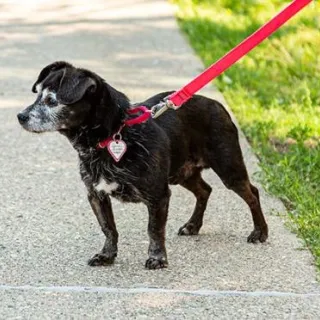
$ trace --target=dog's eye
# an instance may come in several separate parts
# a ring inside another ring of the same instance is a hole
[[[48,96],[46,97],[44,102],[48,105],[54,105],[56,104],[56,100],[51,96]]]

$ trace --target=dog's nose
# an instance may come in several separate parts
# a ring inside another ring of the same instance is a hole
[[[24,124],[29,118],[29,116],[23,113],[19,113],[17,116],[18,120],[19,120],[20,124]]]

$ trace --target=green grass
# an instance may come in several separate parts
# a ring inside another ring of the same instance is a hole
[[[318,1],[306,8],[279,30],[214,81],[215,85],[221,90],[239,121],[241,127],[261,161],[262,171],[262,180],[266,189],[283,200],[288,209],[289,216],[293,220],[297,233],[301,236],[316,258],[316,264],[320,268],[320,14],[320,6]],[[207,66],[213,63],[277,13],[287,2],[276,0],[248,0],[244,2],[236,0],[174,0],[178,7],[178,19],[181,27],[187,36],[191,44]]]

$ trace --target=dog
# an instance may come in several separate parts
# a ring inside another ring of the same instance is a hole
[[[197,235],[203,223],[203,217],[212,188],[201,177],[202,170],[211,168],[220,178],[226,187],[232,190],[246,202],[251,211],[254,229],[247,238],[248,243],[265,242],[268,236],[268,227],[261,208],[258,189],[250,183],[239,143],[238,132],[227,111],[219,102],[200,95],[195,95],[177,110],[169,110],[156,119],[149,119],[143,123],[130,126],[123,126],[124,121],[131,118],[130,111],[133,107],[126,95],[118,91],[96,74],[88,70],[75,67],[68,62],[58,61],[45,67],[40,73],[31,90],[37,94],[36,101],[17,115],[19,122],[25,130],[37,133],[57,131],[67,137],[78,154],[80,162],[80,174],[88,193],[88,200],[106,238],[102,250],[88,261],[89,266],[109,265],[113,263],[117,254],[118,233],[115,224],[110,196],[125,202],[143,203],[147,206],[149,215],[148,229],[149,241],[148,258],[145,264],[146,269],[156,269],[168,267],[168,262],[165,245],[165,232],[170,194],[169,184],[180,185],[193,193],[196,198],[196,205],[190,218],[178,231],[179,235]],[[119,150],[123,154],[121,159],[114,159],[109,150],[99,147],[107,139],[116,139],[115,134],[122,144],[126,143],[126,149]],[[173,92],[162,92],[137,105],[151,108]]]

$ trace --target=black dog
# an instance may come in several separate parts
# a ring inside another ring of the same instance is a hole
[[[268,229],[260,205],[258,189],[250,183],[239,144],[237,129],[224,107],[218,102],[202,96],[196,95],[176,111],[169,110],[157,119],[150,119],[145,123],[123,128],[121,132],[122,140],[127,144],[127,149],[120,161],[116,162],[107,150],[98,147],[99,143],[111,137],[118,132],[124,120],[130,118],[128,112],[132,107],[127,97],[109,85],[97,75],[87,70],[76,68],[65,62],[55,62],[42,70],[31,91],[39,93],[36,102],[17,115],[22,128],[32,132],[58,131],[67,137],[79,155],[81,176],[88,190],[88,199],[106,238],[103,250],[88,261],[89,265],[93,266],[111,264],[117,255],[117,245],[118,235],[115,224],[109,195],[126,202],[142,202],[147,205],[149,213],[148,233],[150,240],[146,267],[150,269],[162,268],[168,265],[165,246],[165,231],[170,193],[169,184],[179,184],[193,193],[197,200],[193,215],[179,230],[179,235],[196,235],[200,230],[211,188],[201,177],[201,170],[208,168],[213,169],[227,187],[237,193],[248,205],[252,214],[254,229],[248,237],[248,242],[267,241]],[[166,97],[171,92],[163,92],[139,104],[150,108]]]

